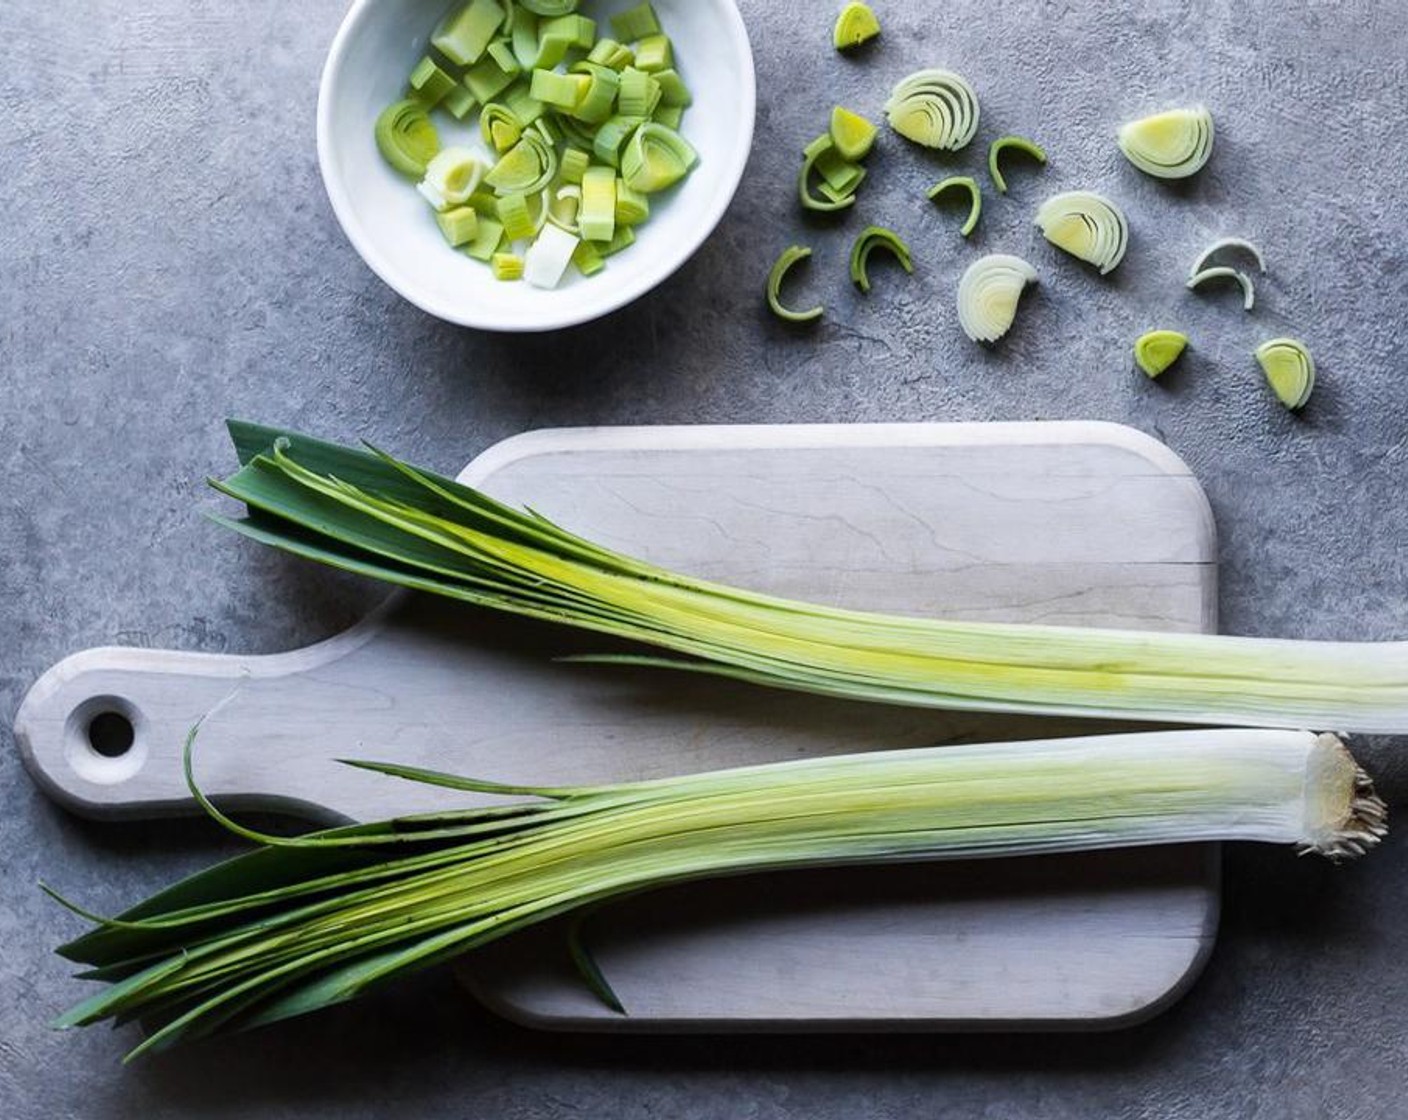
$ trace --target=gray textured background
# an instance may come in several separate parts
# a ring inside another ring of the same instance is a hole
[[[755,152],[737,201],[708,246],[659,291],[606,321],[553,338],[492,337],[445,327],[402,303],[363,267],[337,229],[319,183],[312,147],[316,78],[342,3],[6,0],[0,21],[0,723],[43,667],[77,648],[112,643],[265,652],[301,645],[350,624],[379,593],[243,545],[196,517],[204,474],[230,465],[219,419],[235,413],[338,437],[363,436],[449,471],[498,438],[535,426],[592,423],[1096,418],[1127,422],[1165,439],[1203,478],[1221,525],[1224,629],[1247,633],[1374,639],[1407,636],[1408,454],[1402,336],[1408,292],[1407,16],[1400,3],[1195,0],[1142,5],[879,3],[886,36],[863,60],[841,60],[826,48],[833,4],[744,0],[762,91]],[[438,973],[319,1017],[119,1070],[131,1032],[53,1035],[42,1024],[81,991],[49,949],[77,925],[33,889],[41,876],[107,911],[230,849],[198,822],[102,825],[75,820],[44,801],[0,736],[0,1113],[8,1117],[128,1116],[1095,1117],[1373,1117],[1401,1115],[1408,1082],[1408,909],[1403,832],[1364,866],[1337,870],[1272,851],[1230,851],[1222,939],[1201,984],[1162,1019],[1118,1035],[1046,1038],[580,1039],[526,1033],[477,1011]],[[920,190],[952,166],[978,168],[981,154],[932,160],[886,137],[856,211],[835,230],[804,225],[790,200],[797,153],[837,99],[874,114],[893,80],[920,64],[954,66],[974,81],[984,107],[980,141],[1014,130],[1044,141],[1053,161],[1041,178],[1015,169],[1010,200],[991,202],[974,247],[1027,254],[1043,273],[1005,344],[988,353],[960,338],[950,293],[968,259],[953,213],[927,208]],[[1209,170],[1188,186],[1162,186],[1122,165],[1109,136],[1122,117],[1188,95],[1207,99],[1218,119],[1218,146]],[[1124,203],[1134,228],[1129,258],[1109,282],[1058,256],[1026,224],[1044,192],[1099,187]],[[1229,291],[1191,299],[1178,283],[1190,257],[1214,234],[1254,236],[1272,261],[1256,314],[1244,317]],[[818,249],[806,281],[831,311],[818,331],[789,332],[760,310],[759,283],[774,253],[796,238]],[[1281,411],[1247,356],[1261,338],[1287,330],[1307,338],[1323,370],[1315,398],[1299,420]],[[862,221],[889,223],[912,239],[919,273],[909,281],[884,264],[868,301],[850,292],[841,260]],[[1127,345],[1143,328],[1181,324],[1197,348],[1163,384],[1131,372]],[[1370,740],[1359,749],[1395,806],[1408,798],[1401,744]]]

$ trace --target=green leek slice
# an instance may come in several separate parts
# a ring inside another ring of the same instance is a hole
[[[660,83],[650,74],[633,66],[623,69],[620,73],[617,110],[622,116],[650,117],[658,106],[661,96]]]
[[[411,73],[408,83],[414,97],[424,103],[428,108],[438,105],[457,85],[455,78],[441,69],[433,59],[427,56],[421,59]]]
[[[511,87],[503,96],[503,102],[511,111],[524,129],[532,125],[544,115],[546,107],[542,101],[532,97],[529,83],[524,82]]]
[[[581,14],[565,14],[560,16],[547,19],[540,23],[540,33],[545,38],[561,38],[572,48],[589,51],[595,41],[595,21]]]
[[[660,102],[662,106],[686,108],[692,104],[692,95],[678,73],[673,68],[654,72],[653,76],[660,88]]]
[[[617,115],[609,118],[601,124],[592,140],[592,152],[599,161],[619,169],[623,148],[638,127],[645,122],[643,118],[631,116]]]
[[[478,231],[479,216],[471,206],[460,206],[436,214],[436,221],[447,242],[453,247],[458,248],[473,240]]]
[[[491,53],[487,53],[484,57],[465,71],[464,83],[480,103],[486,103],[492,100],[511,85],[520,73],[516,60],[512,60],[512,70],[505,69],[500,60]]]
[[[467,66],[477,62],[502,27],[507,13],[497,0],[472,0],[461,8],[445,17],[430,37],[432,45],[453,62],[461,66]]]
[[[584,277],[590,277],[602,271],[606,266],[600,247],[584,239],[577,246],[572,255],[572,263]]]
[[[608,67],[586,62],[579,64],[590,79],[584,94],[571,111],[573,117],[587,124],[600,124],[610,117],[615,103],[621,79],[620,74]]]
[[[503,227],[496,217],[487,216],[483,212],[479,212],[477,232],[472,240],[462,248],[469,257],[488,263],[503,243]]]
[[[1258,247],[1248,240],[1237,237],[1224,237],[1210,244],[1197,258],[1190,269],[1190,278],[1204,270],[1218,258],[1223,257],[1230,253],[1242,253],[1254,260],[1260,272],[1264,275],[1267,270],[1264,256]]]
[[[461,83],[456,83],[455,87],[449,92],[441,102],[441,106],[457,120],[463,120],[477,105],[478,101],[468,88]]]
[[[1315,363],[1307,347],[1298,340],[1290,338],[1277,338],[1266,341],[1257,347],[1254,354],[1276,396],[1286,408],[1294,411],[1303,407],[1310,398],[1315,382]]]
[[[853,1],[845,5],[837,16],[833,29],[833,47],[839,51],[851,50],[877,37],[881,30],[879,22],[873,10],[867,4]]]
[[[1134,357],[1137,365],[1150,379],[1156,378],[1173,365],[1184,352],[1189,342],[1185,334],[1171,330],[1152,330],[1140,336],[1134,344]]]
[[[516,0],[519,5],[536,15],[543,17],[556,18],[565,16],[575,12],[579,6],[580,0]]]
[[[499,195],[518,192],[528,194],[540,191],[550,183],[556,173],[557,165],[555,150],[535,132],[526,132],[515,146],[503,155],[483,178]]]
[[[524,266],[522,257],[515,253],[494,252],[489,260],[493,276],[500,281],[516,281],[522,279]]]
[[[493,150],[501,155],[513,147],[521,139],[523,132],[523,125],[507,105],[493,101],[483,107],[479,120],[479,127],[482,138]]]
[[[870,152],[877,134],[877,128],[864,117],[841,106],[835,106],[832,111],[829,129],[829,135],[836,151],[845,160],[857,162],[865,158]]]
[[[1047,200],[1038,210],[1035,222],[1049,242],[1079,259],[1095,266],[1102,275],[1108,274],[1121,262],[1128,246],[1128,225],[1122,211],[1108,199],[1091,191],[1073,191],[1058,194]]]
[[[666,105],[662,103],[656,107],[652,120],[676,131],[680,129],[684,113],[684,107],[676,105]]]
[[[484,178],[484,167],[473,150],[460,147],[448,147],[436,154],[427,165],[424,177],[417,189],[436,211],[441,211],[466,203]]]
[[[568,112],[573,111],[586,95],[591,83],[591,76],[586,74],[561,74],[551,70],[539,68],[532,72],[530,90],[531,97],[543,103]]]
[[[780,290],[787,275],[794,265],[811,256],[812,251],[809,247],[793,245],[783,251],[770,270],[765,289],[767,304],[778,318],[794,323],[802,323],[817,320],[822,316],[824,309],[819,305],[800,311],[787,308],[781,301]]]
[[[1244,310],[1250,312],[1255,305],[1255,288],[1252,279],[1243,271],[1227,266],[1216,266],[1198,271],[1186,281],[1186,287],[1190,290],[1195,290],[1211,280],[1226,279],[1235,281],[1242,289]]]
[[[1027,285],[1037,280],[1037,273],[1034,267],[1020,258],[1004,254],[992,254],[979,259],[969,266],[960,280],[957,295],[958,318],[963,331],[971,340],[992,343],[1001,338],[1013,324],[1020,296]]]
[[[648,196],[631,188],[625,183],[618,179],[615,186],[615,220],[618,225],[638,225],[649,219],[650,209]]]
[[[572,184],[580,184],[582,175],[591,162],[590,154],[584,150],[570,145],[565,147],[559,158],[559,167],[558,176],[562,182]]]
[[[803,163],[799,173],[798,188],[799,199],[804,209],[821,212],[833,212],[850,207],[855,202],[855,192],[866,173],[864,168],[843,159],[835,150],[833,142],[828,132],[815,139],[803,149]],[[814,172],[823,179],[818,188],[824,197],[818,198],[811,191],[811,180]]]
[[[849,260],[849,268],[852,281],[861,292],[868,294],[871,286],[868,274],[868,259],[876,249],[884,249],[894,256],[906,273],[913,273],[913,264],[909,248],[903,240],[891,230],[876,226],[869,226],[860,233],[853,243]]]
[[[610,21],[615,37],[623,43],[631,43],[661,32],[661,25],[650,2],[645,2],[611,16]]]
[[[548,192],[536,194],[513,193],[499,196],[497,200],[497,213],[503,228],[503,234],[510,241],[524,240],[533,237],[541,228],[548,215],[550,199],[543,196]]]
[[[428,164],[440,149],[439,136],[424,105],[408,98],[390,105],[379,115],[374,128],[375,138],[379,151],[388,164],[403,174],[420,178],[424,176]]]
[[[616,174],[613,168],[593,165],[584,173],[581,186],[581,204],[578,215],[578,222],[581,238],[585,241],[608,241],[614,236],[616,204]]]
[[[1020,136],[1008,135],[995,140],[990,144],[988,152],[988,168],[990,177],[998,192],[1003,194],[1007,193],[1007,184],[1000,167],[1000,158],[1004,152],[1011,150],[1027,155],[1041,165],[1046,165],[1047,157],[1043,149],[1034,142]]]
[[[610,243],[597,247],[600,254],[604,257],[614,254],[634,244],[636,236],[631,226],[622,224],[618,215],[617,229]]]
[[[977,129],[980,115],[976,94],[966,79],[956,73],[941,69],[926,69],[912,73],[897,84],[884,107],[890,126],[902,136],[925,147],[954,151],[962,149],[971,141]]]
[[[621,155],[621,174],[631,189],[647,194],[665,189],[682,179],[697,161],[697,153],[682,136],[672,130],[653,122],[645,122],[633,132]]]
[[[1134,166],[1152,176],[1170,179],[1192,176],[1205,165],[1211,155],[1214,139],[1214,127],[1211,115],[1205,106],[1177,108],[1124,124],[1118,132],[1118,145],[1125,156]]]
[[[982,197],[981,190],[976,180],[970,176],[954,176],[945,179],[932,186],[926,193],[929,200],[937,200],[940,196],[953,189],[962,189],[968,193],[970,200],[969,213],[959,231],[965,239],[973,232],[980,218],[982,207]]]
[[[634,56],[630,48],[612,38],[600,38],[592,47],[587,56],[587,61],[609,66],[619,71],[623,71],[630,66]]]
[[[541,50],[539,39],[539,22],[536,16],[521,6],[516,6],[513,11],[510,38],[510,45],[521,72],[529,72],[540,66]]]
[[[559,187],[552,198],[548,210],[548,219],[567,232],[580,236],[579,217],[582,196],[581,185],[568,183]]]
[[[673,65],[673,50],[671,41],[667,35],[657,33],[643,38],[636,43],[634,51],[634,66],[639,70],[652,73],[670,69]]]

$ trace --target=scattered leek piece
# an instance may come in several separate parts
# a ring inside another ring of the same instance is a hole
[[[1242,289],[1244,310],[1249,312],[1253,309],[1255,302],[1255,290],[1253,281],[1245,272],[1226,266],[1215,266],[1198,271],[1187,280],[1186,287],[1190,290],[1195,290],[1210,280],[1225,279],[1234,280]]]
[[[1027,155],[1041,165],[1046,165],[1047,157],[1043,149],[1034,142],[1020,136],[1010,135],[996,139],[990,144],[988,152],[988,168],[990,177],[998,192],[1003,194],[1007,193],[1007,185],[1000,167],[1000,158],[1007,150],[1015,151]]]
[[[622,149],[635,131],[645,120],[640,117],[614,115],[600,125],[593,140],[592,151],[596,158],[615,168],[619,168]]]
[[[524,255],[523,280],[535,287],[550,289],[557,287],[572,260],[573,254],[579,242],[579,238],[552,224],[546,224]]]
[[[630,48],[610,38],[602,38],[595,43],[587,57],[587,61],[609,66],[619,71],[623,71],[633,63],[634,54]]]
[[[606,267],[605,260],[598,246],[584,239],[577,246],[572,255],[572,263],[584,277],[589,277],[598,273]]]
[[[631,43],[659,33],[662,29],[655,11],[648,1],[609,17],[614,36],[623,43]]]
[[[1169,179],[1183,178],[1193,175],[1205,165],[1211,154],[1214,140],[1214,126],[1210,112],[1202,106],[1191,108],[1178,108],[1129,122],[1121,127],[1118,134],[1118,145],[1125,156],[1134,166],[1152,176]]]
[[[877,37],[881,30],[879,22],[873,10],[866,3],[856,2],[849,2],[842,9],[836,19],[833,30],[833,47],[839,51],[851,50]]]
[[[697,154],[684,138],[672,130],[654,122],[646,122],[638,127],[630,137],[621,155],[621,176],[632,189],[647,194],[668,188],[684,177],[697,160]]]
[[[897,84],[885,106],[888,121],[893,129],[902,136],[925,147],[955,151],[963,148],[971,141],[978,127],[980,113],[976,94],[966,79],[956,73],[941,69],[924,69],[909,75]]]
[[[655,122],[678,131],[682,123],[684,112],[684,107],[677,105],[666,105],[662,103],[656,107],[652,118]]]
[[[500,103],[490,103],[483,107],[479,120],[480,133],[485,142],[497,153],[501,155],[513,147],[522,138],[523,126],[510,108]]]
[[[497,281],[516,281],[522,279],[524,268],[524,263],[522,257],[514,253],[494,252],[490,259],[491,272]]]
[[[660,98],[662,106],[686,108],[692,104],[692,95],[678,73],[673,69],[667,69],[656,72],[653,76],[660,89]]]
[[[973,232],[980,218],[982,207],[982,194],[977,182],[972,176],[955,176],[944,179],[927,190],[927,197],[931,200],[935,200],[952,189],[962,189],[968,192],[970,199],[969,214],[960,229],[961,235],[966,238]]]
[[[495,0],[472,0],[460,9],[447,15],[431,36],[431,44],[456,65],[467,66],[478,61],[502,26],[506,17],[505,9]]]
[[[811,256],[812,251],[809,247],[794,245],[784,250],[770,270],[765,288],[768,305],[776,316],[788,322],[799,323],[814,321],[822,316],[824,309],[819,305],[800,311],[789,309],[781,301],[780,290],[787,275],[795,264]]]
[[[584,172],[590,164],[590,154],[582,149],[568,146],[562,153],[559,159],[559,170],[558,175],[562,182],[570,184],[580,184]]]
[[[869,226],[858,235],[853,244],[850,255],[849,268],[852,281],[863,294],[870,292],[870,281],[868,275],[868,259],[876,249],[883,249],[891,253],[907,273],[913,273],[913,264],[909,248],[903,240],[891,230],[876,226]]]
[[[539,16],[553,18],[568,15],[576,11],[579,6],[579,0],[517,0],[518,5]]]
[[[842,156],[837,150],[830,132],[817,137],[804,148],[802,168],[799,173],[798,188],[799,200],[804,209],[823,212],[832,212],[847,208],[854,204],[856,191],[867,173],[864,168]],[[821,181],[818,187],[823,197],[819,198],[812,193],[811,184],[813,174],[820,175]]]
[[[649,73],[629,66],[620,72],[617,110],[620,115],[628,117],[634,116],[642,119],[652,116],[661,98],[660,84]]]
[[[835,150],[842,158],[853,163],[864,159],[870,152],[877,134],[876,127],[864,117],[841,106],[833,107],[830,121],[829,134]]]
[[[461,83],[456,83],[455,87],[447,93],[440,106],[458,120],[463,120],[476,106],[478,102],[472,92]]]
[[[532,237],[537,233],[546,217],[547,211],[541,195],[527,195],[520,192],[499,196],[497,203],[497,213],[503,228],[503,234],[510,241],[524,240]]]
[[[1276,396],[1287,409],[1296,410],[1302,408],[1310,398],[1315,382],[1315,363],[1307,347],[1300,341],[1289,338],[1277,338],[1266,341],[1257,347],[1254,354]]]
[[[670,39],[665,34],[655,34],[641,38],[636,44],[634,51],[634,65],[637,69],[650,73],[671,69],[673,65],[673,49]]]
[[[529,92],[533,98],[547,105],[570,112],[576,108],[586,94],[591,82],[590,76],[583,74],[561,74],[549,69],[540,68],[533,70]]]
[[[620,77],[617,72],[608,67],[587,63],[583,63],[589,82],[584,95],[572,111],[572,115],[576,120],[597,126],[611,116],[619,89]]]
[[[1134,355],[1137,366],[1150,378],[1156,378],[1173,365],[1183,353],[1189,343],[1185,334],[1171,330],[1153,330],[1141,335],[1134,344]]]
[[[422,58],[412,71],[408,83],[416,99],[422,101],[428,108],[439,104],[458,84],[454,77],[442,70],[434,60],[428,56]]]
[[[957,293],[957,307],[960,326],[971,340],[992,343],[1001,338],[1013,324],[1020,296],[1026,285],[1037,280],[1036,269],[1021,258],[1003,254],[992,254],[979,259],[966,269],[960,281]]]
[[[641,224],[649,219],[650,209],[648,196],[634,190],[618,179],[615,184],[615,223],[629,226]]]
[[[436,221],[447,241],[453,247],[460,247],[473,240],[478,231],[479,217],[475,210],[467,205],[436,213]]]
[[[614,234],[617,195],[615,170],[610,167],[592,166],[584,173],[581,186],[581,203],[578,218],[581,239],[585,241],[609,241]]]
[[[625,893],[712,876],[819,866],[1017,855],[1226,840],[1281,844],[1338,861],[1364,856],[1386,835],[1386,805],[1338,738],[1300,731],[1202,730],[903,749],[797,760],[605,786],[523,789],[371,760],[348,764],[388,778],[523,800],[282,837],[265,835],[225,817],[196,785],[188,741],[185,770],[194,796],[216,823],[262,846],[179,883],[58,949],[109,983],[59,1018],[60,1028],[141,1019],[151,1031],[127,1059],[224,1030],[274,1022],[355,998],[384,982],[483,946],[506,934]]]
[[[463,247],[463,251],[471,258],[488,263],[504,242],[504,232],[501,222],[494,216],[487,215],[481,211],[477,211],[479,216],[477,231],[472,240]]]
[[[430,161],[440,149],[438,134],[423,104],[409,98],[390,105],[379,115],[374,129],[376,142],[381,155],[391,166],[405,175],[422,178]]]
[[[1248,255],[1256,264],[1262,275],[1267,271],[1264,256],[1256,245],[1245,239],[1234,237],[1227,237],[1215,241],[1204,250],[1195,261],[1190,270],[1190,278],[1203,271],[1217,259],[1231,253],[1239,252]]]
[[[582,192],[579,184],[565,184],[558,188],[548,208],[548,219],[569,233],[580,237],[579,216]]]
[[[467,69],[464,75],[464,83],[480,103],[487,103],[500,94],[512,84],[520,72],[516,60],[509,56],[510,69],[506,68],[499,58],[492,53],[487,53],[480,61]]]
[[[621,224],[618,210],[617,228],[614,235],[610,242],[604,245],[596,247],[601,256],[606,257],[614,254],[634,244],[636,237],[632,226]],[[618,209],[620,201],[620,195],[618,190]]]
[[[484,181],[498,193],[535,193],[548,185],[556,174],[557,164],[554,149],[536,133],[526,131],[519,141],[484,175]]]
[[[1079,259],[1095,266],[1103,276],[1121,263],[1128,244],[1128,225],[1122,211],[1109,199],[1090,191],[1073,191],[1054,195],[1038,209],[1035,221],[1048,241]]]
[[[942,708],[1073,715],[1223,725],[1333,727],[1352,732],[1408,732],[1408,642],[1323,642],[903,617],[808,604],[713,584],[612,552],[532,514],[507,507],[468,487],[418,471],[377,454],[245,424],[230,425],[244,468],[216,488],[253,508],[251,519],[221,522],[262,542],[351,571],[474,604],[652,645],[674,654],[604,660],[681,667],[756,683],[854,699]],[[1009,266],[1020,283],[1031,275],[1031,267],[1015,259]]]
[[[483,165],[472,150],[460,147],[448,147],[436,154],[427,165],[424,178],[417,188],[437,212],[466,203],[485,175]]]

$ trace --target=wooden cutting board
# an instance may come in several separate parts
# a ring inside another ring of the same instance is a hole
[[[561,784],[640,778],[833,752],[1080,733],[1092,724],[861,705],[658,671],[562,664],[554,657],[602,647],[600,638],[401,593],[359,625],[333,639],[286,654],[246,657],[106,647],[69,656],[38,679],[18,712],[15,736],[32,775],[50,795],[85,815],[135,817],[193,811],[179,765],[186,729],[221,702],[201,737],[196,766],[204,788],[231,805],[283,810],[317,821],[363,819],[465,803],[465,797],[338,766],[336,757],[391,760],[507,781]],[[851,607],[975,619],[1186,630],[1215,629],[1215,531],[1206,498],[1186,467],[1164,446],[1126,427],[1095,423],[616,428],[533,432],[495,445],[461,475],[504,500],[522,502],[603,543],[715,580]],[[625,1018],[602,1006],[570,971],[559,926],[534,929],[466,958],[460,973],[480,999],[507,1016],[539,1025],[592,1029],[914,1029],[1096,1027],[1131,1022],[1164,1006],[1194,977],[1214,938],[1218,902],[1216,848],[1188,846],[1080,856],[803,871],[690,885],[628,898],[596,912],[585,928],[591,950],[630,1013]],[[112,754],[120,743],[123,719],[133,728],[131,748]]]

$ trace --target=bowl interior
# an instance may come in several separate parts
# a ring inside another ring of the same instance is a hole
[[[384,281],[421,308],[449,321],[491,329],[544,330],[589,320],[635,299],[674,271],[713,230],[738,186],[751,142],[754,114],[754,80],[751,50],[734,0],[653,0],[663,28],[676,45],[676,66],[694,96],[680,131],[699,153],[700,161],[684,183],[651,197],[651,218],[637,229],[636,244],[609,259],[607,270],[586,279],[571,268],[559,289],[549,291],[494,279],[487,266],[449,248],[413,183],[390,168],[379,156],[372,129],[380,110],[402,96],[409,71],[427,49],[429,35],[443,14],[458,4],[449,0],[357,0],[338,34],[323,75],[318,122],[319,155],[324,179],[338,219],[359,253]],[[472,113],[466,125],[439,111],[433,114],[443,144],[466,144],[487,154]],[[632,0],[584,1],[580,11],[599,21],[598,34],[609,34],[606,17],[632,5]]]

